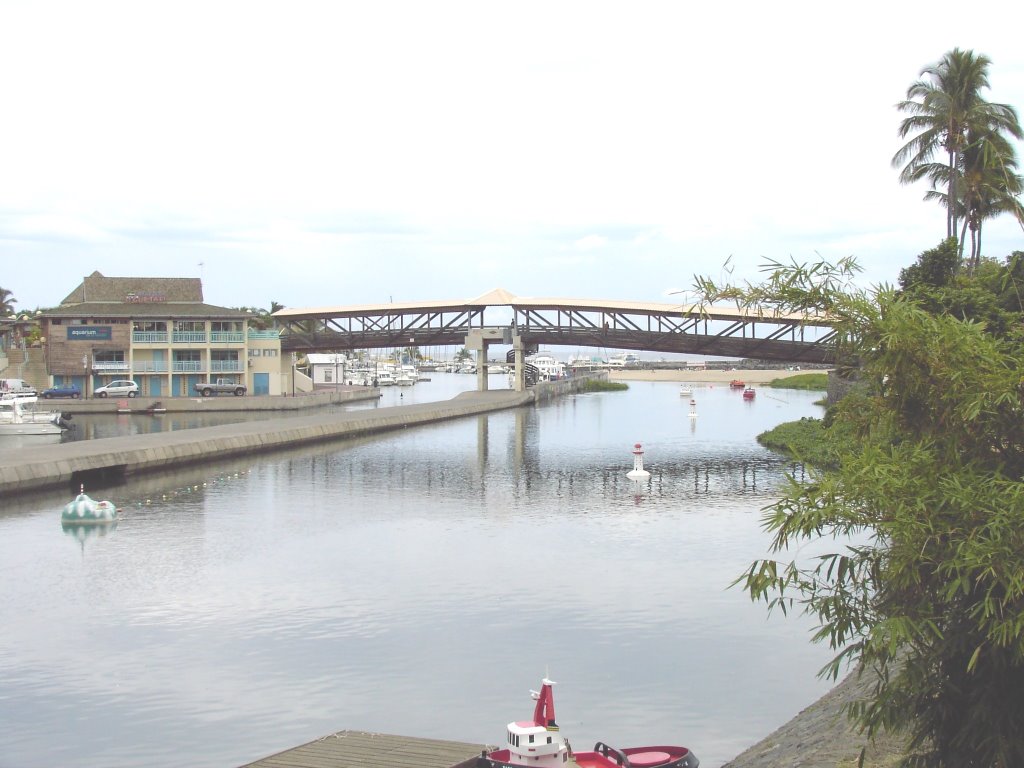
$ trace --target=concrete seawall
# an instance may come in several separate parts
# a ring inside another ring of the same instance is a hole
[[[118,397],[78,399],[40,399],[38,405],[39,409],[51,409],[74,414],[88,414],[126,412],[150,413],[154,407],[170,413],[185,412],[261,411],[298,411],[320,406],[379,399],[380,389],[367,387],[341,387],[337,389],[319,390],[294,397],[261,395],[237,397],[230,395],[223,395],[207,397],[140,397],[130,398]]]
[[[114,482],[138,473],[164,470],[203,462],[214,463],[220,459],[385,431],[523,406],[535,402],[535,390],[520,393],[503,390],[464,393],[448,401],[329,414],[319,413],[171,432],[155,433],[0,451],[0,496],[84,483],[91,485]]]

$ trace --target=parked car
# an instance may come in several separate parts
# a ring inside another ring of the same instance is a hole
[[[68,398],[77,399],[81,397],[81,391],[76,385],[57,385],[44,390],[41,395],[44,399],[59,398]]]
[[[97,387],[94,393],[95,397],[103,398],[109,396],[126,396],[130,398],[136,397],[139,392],[139,386],[135,381],[129,380],[115,380],[103,386]]]

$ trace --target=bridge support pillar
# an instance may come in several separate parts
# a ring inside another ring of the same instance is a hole
[[[488,391],[488,369],[487,346],[492,343],[509,343],[506,339],[508,334],[506,329],[498,328],[481,328],[470,331],[465,338],[466,347],[475,351],[477,359],[477,391]]]
[[[517,333],[513,338],[514,362],[514,370],[513,389],[517,392],[522,392],[526,390],[525,375],[525,345],[522,338]]]

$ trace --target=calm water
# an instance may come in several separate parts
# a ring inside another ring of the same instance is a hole
[[[116,528],[82,538],[60,528],[59,513],[67,493],[5,501],[0,523],[0,766],[234,766],[345,728],[493,744],[503,738],[505,723],[533,711],[528,694],[547,670],[554,680],[561,728],[580,749],[599,739],[613,744],[680,743],[691,747],[708,768],[717,766],[782,723],[828,689],[814,674],[830,654],[808,642],[809,622],[772,616],[728,584],[767,547],[758,511],[771,501],[789,464],[755,444],[754,435],[780,422],[820,413],[817,393],[762,389],[753,403],[723,386],[695,388],[696,420],[675,384],[631,383],[629,392],[582,395],[524,409],[145,479],[93,495],[114,500],[125,511]],[[383,402],[433,399],[473,385],[473,377],[438,374],[429,385],[387,390]],[[643,442],[651,479],[638,485],[626,478],[634,442]]]

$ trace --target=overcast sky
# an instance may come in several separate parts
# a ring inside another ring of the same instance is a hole
[[[0,124],[0,285],[13,292],[20,310],[54,306],[95,269],[108,276],[202,277],[208,304],[299,307],[473,297],[499,287],[521,296],[663,301],[668,290],[690,287],[694,273],[720,277],[727,259],[734,278],[755,280],[766,260],[856,257],[865,269],[864,284],[888,281],[944,235],[943,211],[922,199],[926,186],[900,187],[889,161],[900,145],[896,105],[922,69],[956,46],[991,57],[991,99],[1024,110],[1024,48],[1013,2],[915,3],[453,2],[38,2],[0,0],[0,62],[3,114]],[[1006,217],[985,225],[986,254],[1000,258],[1024,246],[1021,227]]]

